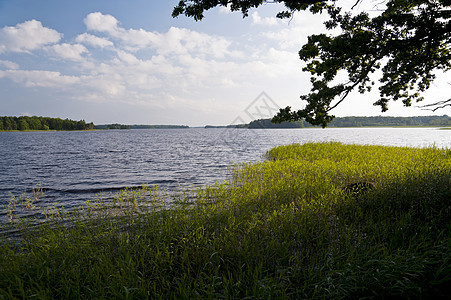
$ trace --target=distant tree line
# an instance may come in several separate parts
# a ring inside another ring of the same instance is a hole
[[[233,124],[235,125],[219,126],[207,125],[203,128],[209,129],[214,128],[249,128],[249,124]]]
[[[189,128],[189,126],[183,125],[133,125],[113,124],[105,124],[103,125],[96,125],[95,124],[94,129],[180,129]]]
[[[19,131],[34,130],[87,130],[95,128],[93,123],[87,123],[83,120],[77,121],[66,119],[43,117],[31,116],[33,117],[26,116],[14,117],[4,116],[0,118],[0,131],[19,130]]]
[[[107,124],[103,125],[96,125],[95,124],[94,129],[126,129],[130,129],[130,125],[116,124]]]
[[[451,126],[451,117],[445,115],[441,116],[427,116],[405,117],[385,117],[381,116],[369,117],[338,117],[332,120],[328,126],[329,127],[390,127],[429,126],[433,127],[444,126]],[[259,120],[255,120],[249,123],[248,128],[252,129],[265,128],[301,128],[314,127],[304,120],[292,122],[285,122],[278,124],[272,123],[270,119],[261,119]]]
[[[190,127],[186,125],[130,125],[130,129],[186,129]]]

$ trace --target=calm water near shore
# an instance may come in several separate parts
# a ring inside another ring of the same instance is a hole
[[[117,191],[126,187],[137,187],[146,182],[149,186],[157,185],[169,191],[178,189],[180,185],[189,188],[226,180],[228,175],[228,166],[245,162],[252,162],[264,159],[262,155],[268,150],[278,145],[297,143],[331,141],[361,144],[421,147],[435,146],[441,148],[451,148],[451,130],[439,130],[435,128],[351,128],[260,130],[238,129],[194,129],[121,130],[74,132],[0,132],[1,159],[0,164],[0,207],[8,202],[12,195],[18,197],[24,193],[31,194],[33,188],[40,186],[45,190],[41,205],[57,203],[67,208],[84,204],[86,200],[93,200],[101,194],[105,197],[109,197]]]

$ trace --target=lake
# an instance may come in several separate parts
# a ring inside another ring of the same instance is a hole
[[[157,185],[169,191],[177,190],[181,186],[188,188],[205,186],[207,184],[225,181],[229,175],[228,167],[232,165],[263,160],[263,154],[268,150],[278,145],[309,142],[338,141],[345,143],[400,146],[425,147],[434,145],[441,148],[451,148],[451,130],[440,130],[436,128],[338,128],[316,129],[214,129],[193,128],[189,129],[166,129],[118,130],[66,132],[0,132],[0,144],[2,153],[0,163],[0,207],[8,202],[12,195],[19,197],[25,193],[32,194],[32,189],[40,186],[46,190],[41,200],[41,206],[57,203],[67,208],[78,206],[101,195],[109,197],[119,190],[128,187],[137,187],[146,182],[149,186]]]

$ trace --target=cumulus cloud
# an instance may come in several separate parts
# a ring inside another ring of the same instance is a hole
[[[232,43],[232,42],[222,37],[217,37],[182,28],[171,27],[167,33],[159,35],[155,40],[152,46],[156,49],[158,53],[163,55],[170,54],[185,54],[189,53],[196,56],[201,56],[205,57],[210,56],[217,58],[222,58],[226,56],[239,56],[239,52],[228,50]]]
[[[242,54],[238,51],[232,51],[229,49],[232,43],[231,41],[223,37],[217,37],[183,28],[172,27],[165,33],[153,32],[142,29],[126,29],[120,26],[118,20],[110,15],[105,15],[99,12],[91,13],[85,18],[85,23],[88,31],[100,32],[108,35],[112,39],[119,41],[124,49],[130,51],[137,51],[145,49],[151,49],[156,50],[158,54],[166,55],[171,54],[183,54],[190,53],[194,55],[205,56],[212,56],[217,58],[221,58],[228,55],[237,57]],[[95,36],[86,34],[78,36],[76,41],[83,42],[81,41],[93,40]],[[103,38],[103,42],[108,41]]]
[[[46,45],[58,43],[63,36],[55,30],[43,26],[41,22],[35,20],[31,20],[15,25],[17,26],[9,26],[3,27],[0,31],[0,53],[9,51],[14,52],[27,52],[38,49]]]
[[[94,12],[96,13],[91,13],[87,15],[87,16],[84,20],[84,22],[87,28],[87,30],[92,31],[107,32],[111,34],[114,34],[118,29],[118,20],[114,17],[110,15],[105,15],[99,12]]]
[[[231,3],[228,3],[226,7],[222,6],[219,8],[219,12],[223,14],[230,14],[232,13],[231,8]]]
[[[103,38],[98,37],[87,33],[83,33],[83,34],[78,35],[75,40],[76,42],[88,45],[95,47],[103,48],[108,47],[112,47],[115,45],[110,40]]]
[[[138,60],[133,54],[120,50],[121,51],[117,51],[117,56],[121,61],[126,63],[127,64],[135,64],[142,63],[142,61]]]
[[[63,43],[61,44],[53,45],[51,49],[52,49],[55,54],[59,57],[64,59],[76,61],[83,61],[84,59],[82,55],[84,53],[88,52],[88,50],[83,45],[79,44],[73,44]]]
[[[99,12],[97,12],[88,14],[84,21],[88,31],[100,32],[105,33],[118,40],[119,40],[129,47],[148,47],[158,38],[158,34],[141,29],[131,29],[127,30],[119,26],[118,20],[114,17],[110,15],[105,15]]]
[[[265,25],[272,26],[277,25],[279,24],[278,20],[274,17],[261,17],[258,12],[254,12],[253,14],[252,12],[252,24],[257,25]]]
[[[75,84],[80,81],[80,78],[73,76],[69,76],[63,75],[59,72],[50,71],[30,70],[11,70],[1,71],[0,69],[0,78],[8,78],[17,83],[23,84],[27,87],[61,87]]]
[[[125,83],[120,75],[108,74],[103,74],[105,75],[97,76],[93,77],[88,80],[84,82],[93,92],[93,95],[100,95],[103,97],[98,97],[105,99],[105,96],[110,97],[122,97],[127,88],[125,85]]]

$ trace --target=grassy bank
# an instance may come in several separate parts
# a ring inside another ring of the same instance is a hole
[[[445,297],[451,294],[451,241],[450,237],[451,197],[451,150],[347,145],[337,143],[311,144],[277,147],[267,153],[268,161],[242,166],[234,170],[234,177],[224,185],[211,186],[192,194],[179,196],[176,208],[164,209],[162,194],[144,187],[140,190],[123,191],[114,202],[98,202],[71,214],[56,210],[47,213],[47,221],[35,227],[18,220],[4,226],[3,231],[15,232],[15,239],[9,240],[3,232],[0,248],[0,298],[26,297],[47,298],[186,298],[264,298],[376,298],[396,296],[407,298]],[[346,190],[346,186],[356,182],[371,182],[372,190]]]

